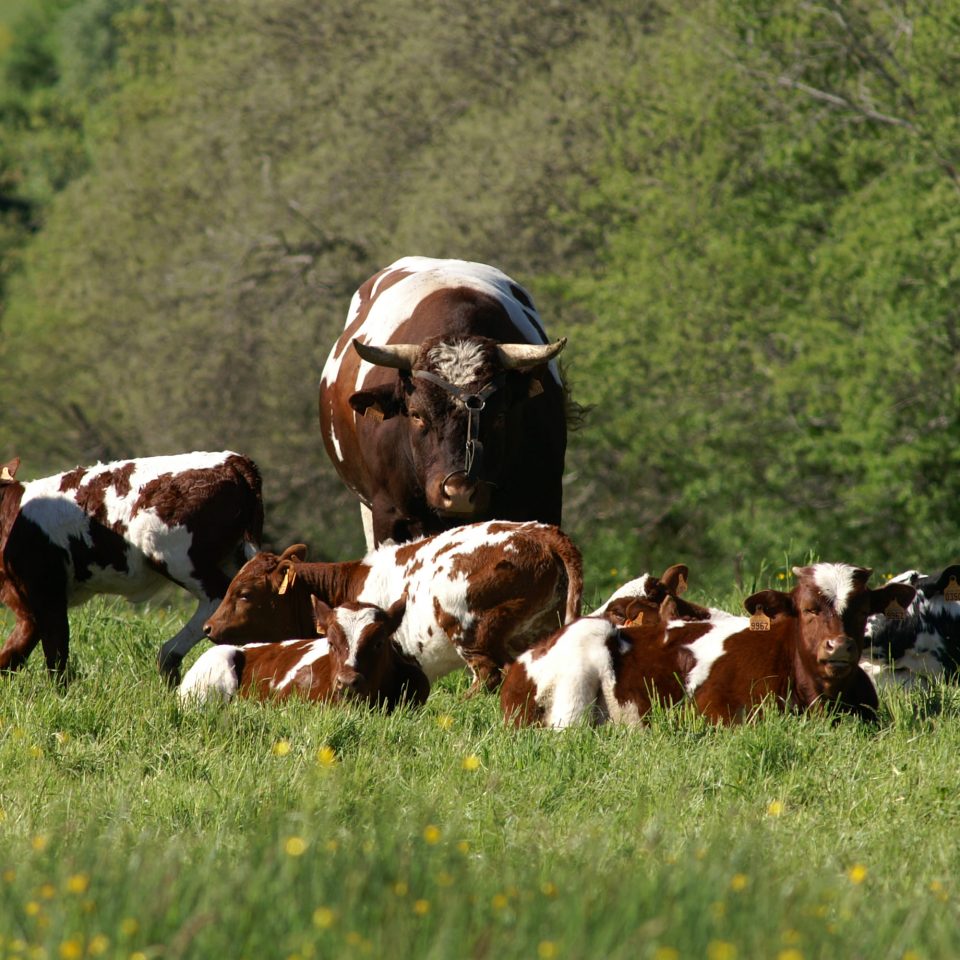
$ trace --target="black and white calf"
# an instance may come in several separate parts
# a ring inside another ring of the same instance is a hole
[[[861,665],[877,686],[895,685],[909,688],[918,682],[940,679],[955,680],[960,672],[960,599],[960,565],[950,565],[937,576],[928,576],[914,570],[907,571],[894,577],[890,582],[903,583],[916,588],[915,598],[904,610],[902,619],[881,614],[870,617],[866,631],[866,642]]]
[[[62,676],[67,666],[69,638],[68,607],[79,604],[96,594],[118,594],[134,601],[145,600],[165,584],[176,583],[198,599],[198,608],[182,630],[160,648],[159,669],[172,680],[177,679],[183,655],[203,638],[202,625],[217,607],[236,570],[259,549],[263,522],[260,472],[252,461],[236,453],[221,451],[127,460],[76,469],[23,484],[15,479],[19,458],[0,467],[0,600],[15,613],[17,623],[0,652],[0,671],[20,668],[40,641],[49,670]]]

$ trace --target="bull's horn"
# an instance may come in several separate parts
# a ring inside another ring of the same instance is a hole
[[[379,346],[363,343],[357,339],[353,339],[352,343],[354,348],[363,360],[378,366],[383,366],[406,370],[411,370],[417,354],[420,348],[418,344],[406,343]]]
[[[567,339],[563,337],[551,344],[545,345],[513,344],[498,344],[496,348],[502,365],[507,369],[525,370],[548,362],[558,355],[566,345]]]

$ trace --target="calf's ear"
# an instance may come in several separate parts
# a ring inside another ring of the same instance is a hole
[[[288,561],[305,561],[307,553],[307,545],[300,543],[288,546],[283,552],[279,558],[279,562]]]
[[[0,482],[15,482],[15,475],[20,464],[20,458],[17,457],[0,467]]]
[[[885,611],[892,601],[896,601],[901,607],[906,608],[914,599],[916,592],[911,585],[900,583],[888,583],[883,587],[870,590],[870,613],[880,613]]]
[[[687,566],[683,564],[675,564],[668,568],[659,579],[671,594],[679,596],[686,590],[688,581],[689,571]]]
[[[622,597],[610,602],[603,613],[603,617],[615,625],[622,626],[630,624],[637,619],[638,615],[645,613],[652,613],[654,609],[652,602],[633,597]]]
[[[388,384],[367,390],[359,391],[351,395],[349,399],[350,405],[355,412],[364,417],[368,416],[378,421],[392,418],[405,412],[405,406],[397,396],[396,387]]]
[[[404,617],[407,599],[405,593],[401,598],[392,604],[386,612],[388,624],[391,634],[398,628]]]
[[[797,612],[792,596],[785,592],[773,590],[765,590],[754,594],[744,600],[744,606],[751,615],[761,608],[766,615],[772,618],[778,615],[796,616]]]
[[[311,600],[313,612],[314,624],[319,634],[326,635],[328,631],[327,628],[333,612],[330,606],[315,595],[311,595]]]

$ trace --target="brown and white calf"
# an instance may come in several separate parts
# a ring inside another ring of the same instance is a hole
[[[667,568],[659,578],[649,574],[644,574],[622,585],[602,604],[591,613],[590,617],[603,617],[618,626],[648,624],[661,619],[661,607],[669,597],[676,601],[668,607],[674,619],[695,620],[706,620],[716,616],[724,616],[723,612],[701,606],[682,599],[681,594],[688,588],[689,570],[685,564],[676,564]]]
[[[534,522],[490,521],[456,528],[409,544],[382,546],[359,561],[335,563],[306,562],[304,545],[292,546],[281,555],[261,553],[248,562],[235,577],[219,608],[205,625],[205,634],[215,643],[243,644],[251,641],[302,636],[312,631],[311,595],[334,607],[351,600],[385,606],[405,595],[407,613],[395,636],[403,652],[415,658],[431,682],[467,664],[474,677],[473,691],[482,685],[492,689],[500,683],[502,669],[522,651],[578,615],[583,583],[581,557],[575,545],[559,528]]]
[[[871,570],[840,564],[822,563],[793,570],[799,580],[791,593],[763,590],[744,601],[751,618],[727,616],[698,623],[663,618],[652,624],[622,628],[600,618],[582,618],[518,658],[506,676],[500,696],[505,717],[518,725],[534,723],[561,728],[586,717],[599,721],[638,722],[656,702],[669,706],[687,697],[704,716],[719,724],[747,720],[767,699],[780,708],[801,711],[831,705],[864,718],[873,718],[878,703],[873,685],[859,665],[867,616],[884,610],[893,600],[908,604],[914,593],[910,586],[892,583],[873,591],[866,586]]]
[[[19,668],[40,641],[48,668],[61,676],[67,666],[69,638],[68,607],[85,601],[95,594],[118,594],[135,601],[146,599],[164,584],[176,583],[198,598],[198,608],[180,632],[162,646],[158,659],[161,671],[175,680],[184,654],[202,639],[202,625],[220,601],[239,566],[256,552],[261,539],[263,516],[260,475],[253,461],[227,450],[215,453],[200,452],[98,464],[23,483],[15,479],[19,458],[0,468],[0,600],[15,613],[17,623],[0,652],[0,671]]]
[[[350,601],[334,609],[314,598],[314,615],[324,637],[249,644],[245,646],[219,645],[205,651],[186,674],[177,694],[184,706],[217,700],[229,701],[236,695],[261,699],[297,696],[314,701],[334,701],[352,697],[391,711],[400,704],[420,705],[426,700],[431,685],[415,661],[401,652],[393,637],[404,615],[405,602],[401,599],[386,611],[374,605]]]

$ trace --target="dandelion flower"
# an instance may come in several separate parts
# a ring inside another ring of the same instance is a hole
[[[428,900],[424,899],[417,899],[413,906],[414,913],[420,916],[426,915],[430,909],[430,904]]]
[[[123,935],[128,937],[132,936],[138,932],[140,926],[138,921],[132,917],[125,917],[120,924],[120,930]]]
[[[549,897],[553,897],[557,895],[557,887],[552,881],[545,881],[540,884],[540,889],[543,895]]]
[[[403,897],[407,895],[409,889],[407,883],[403,881],[397,881],[393,886],[393,891],[396,896]]]
[[[317,761],[320,766],[325,767],[330,767],[335,765],[338,759],[335,750],[329,745],[323,745],[317,752]]]
[[[749,880],[746,874],[740,873],[735,873],[731,879],[730,884],[731,890],[738,892],[742,891],[748,886]]]
[[[90,940],[88,944],[88,953],[93,956],[99,956],[105,953],[109,949],[110,943],[109,938],[102,934],[96,934]]]
[[[457,849],[460,853],[464,855],[468,854],[470,850],[470,846],[469,842],[465,840],[462,840],[457,843]]]
[[[292,747],[288,739],[281,739],[274,744],[272,748],[272,752],[275,756],[282,757],[288,755],[291,751]]]
[[[320,929],[329,929],[333,924],[335,920],[335,914],[333,910],[327,907],[318,907],[313,913],[312,919],[314,925]]]
[[[430,845],[434,845],[439,842],[441,835],[440,829],[436,826],[431,824],[425,827],[423,833],[424,840]]]
[[[500,910],[506,908],[508,904],[508,899],[503,893],[499,893],[492,896],[491,903],[492,907],[496,910]]]
[[[444,714],[437,717],[436,720],[438,727],[443,730],[448,730],[452,728],[455,719],[452,716]]]
[[[466,771],[476,771],[481,765],[480,759],[474,754],[469,754],[462,759],[462,769]]]
[[[778,800],[772,800],[767,807],[767,815],[774,817],[780,817],[784,811],[784,805],[782,801]]]
[[[43,834],[38,834],[33,837],[31,841],[31,845],[34,850],[38,852],[43,851],[48,846],[48,837]]]
[[[861,885],[866,878],[868,870],[863,864],[856,864],[847,871],[847,876],[851,883],[855,885]]]
[[[81,894],[86,892],[89,886],[89,879],[88,875],[81,873],[70,875],[66,883],[66,888],[70,893]]]
[[[287,855],[293,857],[298,857],[304,854],[308,845],[306,840],[299,836],[291,836],[286,839],[284,843],[284,850]]]
[[[63,960],[79,960],[83,955],[83,946],[80,940],[73,938],[65,941],[61,943],[58,951],[59,957]]]
[[[538,957],[542,960],[550,960],[558,956],[558,949],[555,941],[545,940],[538,943]]]
[[[789,948],[779,952],[777,956],[777,960],[803,960],[803,954],[798,948]]]
[[[736,946],[732,942],[715,940],[709,943],[707,949],[707,954],[708,960],[734,960],[737,954]]]
[[[680,954],[677,949],[669,946],[658,946],[654,952],[653,956],[653,960],[680,960]]]

